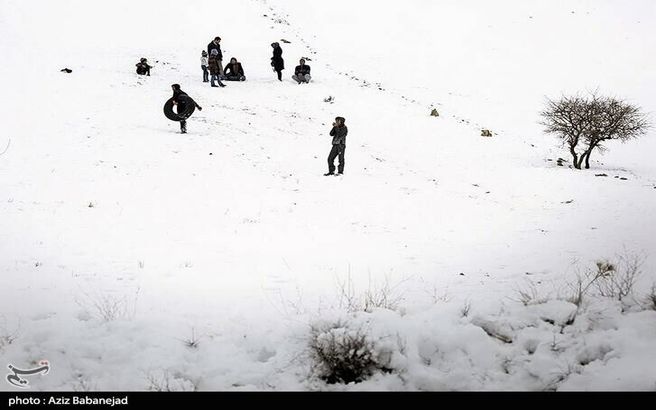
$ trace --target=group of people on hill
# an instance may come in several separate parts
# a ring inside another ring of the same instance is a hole
[[[201,56],[201,68],[203,72],[203,82],[211,82],[211,87],[226,87],[221,81],[245,81],[246,79],[242,64],[234,57],[232,57],[229,64],[223,67],[223,54],[221,48],[221,38],[218,36],[208,44],[207,49],[202,51]],[[282,71],[285,69],[282,49],[278,41],[271,44],[273,51],[273,55],[271,58],[271,65],[279,81],[282,81]],[[306,63],[306,59],[301,59],[292,77],[298,84],[309,83],[311,79],[311,68]],[[208,75],[212,79],[208,80]]]
[[[246,77],[241,63],[235,58],[231,58],[230,63],[223,67],[223,56],[220,44],[221,38],[217,36],[208,44],[207,49],[201,52],[201,66],[203,73],[203,82],[210,82],[212,87],[225,87],[222,81],[245,81]],[[345,159],[346,137],[348,133],[344,117],[336,117],[329,134],[332,138],[332,146],[328,158],[328,171],[324,176],[337,175],[344,174]],[[173,95],[171,101],[176,108],[179,118],[181,133],[187,133],[186,120],[190,114],[181,115],[195,109],[202,110],[201,106],[196,103],[189,95],[182,90],[180,84],[172,84]],[[272,70],[277,73],[278,80],[282,82],[282,70],[284,70],[284,60],[282,56],[282,49],[279,43],[275,42],[271,44],[273,51],[273,55],[271,59]],[[309,83],[311,79],[311,68],[302,57],[292,76],[298,84]],[[137,65],[137,74],[150,76],[150,66],[146,58],[141,58]],[[334,162],[338,157],[339,163],[336,169]]]
[[[217,36],[207,45],[207,49],[201,52],[201,67],[204,83],[210,82],[211,87],[225,87],[224,81],[246,81],[244,69],[241,63],[234,56],[224,68],[223,63],[223,54],[221,48],[221,37]],[[282,81],[282,72],[285,68],[284,60],[282,56],[283,50],[278,42],[275,42],[270,45],[273,49],[273,55],[271,58],[271,65],[279,81]],[[299,84],[308,84],[311,80],[311,67],[306,64],[306,58],[301,58],[297,67],[296,65],[292,79]],[[141,58],[139,63],[136,64],[136,74],[150,76],[151,67],[148,63],[147,58]]]
[[[217,36],[208,44],[207,49],[202,51],[201,56],[201,68],[203,72],[203,82],[210,82],[212,87],[225,87],[222,81],[245,81],[246,79],[243,67],[239,61],[233,56],[229,63],[223,68],[223,55],[220,44],[221,38]],[[208,79],[208,74],[211,79]]]
[[[271,58],[271,66],[273,67],[273,71],[277,73],[278,80],[282,82],[282,70],[284,70],[284,60],[282,57],[283,50],[278,42],[275,42],[270,45],[273,49],[273,55]],[[309,83],[311,79],[311,70],[310,66],[306,64],[306,59],[301,58],[297,67],[296,65],[295,71],[292,77],[298,84]]]

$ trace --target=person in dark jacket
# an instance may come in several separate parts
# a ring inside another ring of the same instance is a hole
[[[224,72],[225,80],[230,81],[245,81],[246,79],[243,68],[241,64],[237,59],[233,57],[228,65],[224,68]]]
[[[223,77],[223,68],[222,64],[223,56],[220,44],[221,40],[221,38],[217,36],[213,41],[209,43],[207,47],[207,51],[208,55],[212,56],[212,50],[217,50],[219,69],[219,75]]]
[[[178,114],[181,114],[185,112],[188,104],[194,104],[198,110],[202,110],[202,107],[201,107],[183,91],[181,89],[179,84],[172,84],[173,96],[173,102],[175,106],[176,104]],[[180,121],[181,133],[185,134],[187,132],[186,127],[186,120]]]
[[[203,82],[209,82],[208,60],[208,55],[207,53],[204,49],[201,54],[201,68],[203,72]]]
[[[284,70],[284,61],[282,57],[282,53],[283,51],[279,44],[280,43],[275,42],[271,44],[273,51],[273,55],[271,59],[271,65],[273,69],[277,74],[279,81],[282,81],[282,70]]]
[[[150,69],[153,67],[148,64],[148,63],[146,58],[141,58],[139,63],[136,64],[136,70],[137,74],[142,75],[150,76]]]
[[[218,57],[218,53],[216,49],[212,49],[211,54],[208,60],[208,67],[210,72],[211,78],[211,87],[226,87],[221,81],[221,70],[222,72],[221,62]],[[218,83],[218,85],[215,84],[215,79]]]
[[[325,176],[334,175],[335,169],[334,161],[336,157],[339,157],[338,174],[342,175],[344,171],[345,159],[345,140],[348,133],[348,130],[345,124],[345,119],[342,117],[336,117],[330,134],[333,138],[332,143],[332,147],[328,159],[329,172],[325,174]]]
[[[295,69],[295,74],[291,77],[300,84],[303,83],[308,83],[311,79],[310,70],[311,72],[311,66],[304,64],[306,63],[305,59],[301,59],[299,64]]]

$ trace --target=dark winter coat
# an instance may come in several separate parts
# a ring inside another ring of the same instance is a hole
[[[196,108],[203,109],[182,90],[177,90],[173,92],[173,99],[178,105],[177,109],[179,113],[184,112],[186,108],[187,104],[195,104]]]
[[[240,77],[245,76],[241,63],[237,62],[236,64],[227,64],[224,70],[224,74],[227,76],[236,76]]]
[[[216,56],[210,56],[208,60],[208,67],[211,75],[220,75],[220,71],[221,67],[220,64],[220,59]]]
[[[306,75],[310,74],[311,68],[309,65],[300,65],[295,68],[295,75]]]
[[[208,56],[211,56],[211,50],[216,49],[218,52],[218,58],[219,60],[223,60],[223,57],[221,49],[220,44],[215,44],[214,41],[213,41],[208,44],[207,49]]]
[[[333,136],[332,145],[345,145],[345,139],[348,133],[348,128],[344,125],[340,127],[333,127],[331,131],[330,130],[330,136]]]
[[[136,70],[137,74],[143,75],[148,74],[149,74],[150,70],[153,67],[145,63],[141,63],[141,62],[136,64],[137,69]]]
[[[284,61],[282,57],[282,53],[283,51],[281,47],[277,47],[273,49],[273,56],[271,59],[271,64],[274,68],[276,71],[280,71],[284,70]]]

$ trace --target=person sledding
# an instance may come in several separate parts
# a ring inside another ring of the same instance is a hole
[[[310,74],[311,70],[310,66],[306,64],[306,59],[301,59],[299,63],[301,64],[295,67],[295,74],[291,77],[299,84],[305,83],[309,83],[311,79],[311,75]]]
[[[137,74],[142,75],[150,76],[150,69],[153,67],[148,64],[148,63],[146,58],[141,58],[139,63],[136,64],[136,70]]]
[[[177,110],[177,114],[184,117],[180,121],[181,134],[185,134],[187,132],[186,125],[186,118],[188,118],[187,112],[190,105],[192,105],[199,110],[202,110],[202,107],[200,106],[190,97],[183,91],[181,89],[179,84],[174,84],[171,86],[173,91],[172,101],[175,106]]]
[[[332,147],[328,159],[329,172],[323,175],[326,176],[335,175],[335,168],[334,161],[339,156],[338,175],[342,175],[344,171],[345,159],[345,140],[348,133],[348,129],[345,124],[345,119],[342,117],[336,117],[329,135],[332,136]]]
[[[208,60],[208,65],[210,73],[211,79],[211,87],[226,87],[221,81],[222,69],[221,64],[221,60],[219,57],[219,52],[215,49],[211,49],[210,56]],[[217,85],[215,84],[215,80],[219,84]]]
[[[237,59],[233,57],[228,65],[224,69],[224,77],[226,81],[245,81],[246,79],[244,71],[241,63]]]

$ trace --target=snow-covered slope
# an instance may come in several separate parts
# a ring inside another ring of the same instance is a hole
[[[47,357],[58,371],[38,382],[41,389],[143,389],[165,368],[193,374],[201,389],[254,388],[316,388],[298,364],[308,314],[336,306],[339,283],[351,282],[358,292],[390,282],[403,297],[403,308],[424,313],[437,294],[494,307],[527,278],[550,285],[601,258],[611,257],[625,249],[646,255],[639,289],[646,289],[654,278],[656,168],[649,157],[655,147],[653,131],[641,141],[615,147],[588,172],[575,172],[549,161],[566,155],[552,139],[540,133],[537,114],[545,96],[592,88],[626,97],[651,112],[655,109],[653,74],[654,69],[653,2],[540,2],[436,2],[420,0],[377,7],[371,1],[312,4],[295,0],[245,1],[216,6],[216,2],[196,1],[183,7],[175,2],[0,1],[1,77],[7,79],[0,108],[5,113],[0,154],[0,331],[19,336],[13,344],[0,347],[3,359],[20,363]],[[200,52],[215,35],[221,35],[225,59],[235,56],[243,63],[249,81],[217,90],[201,83]],[[337,114],[346,117],[349,130],[345,177],[325,178],[330,124]],[[160,111],[173,83],[179,83],[204,109],[192,116],[185,136]],[[517,388],[512,379],[492,383],[374,384],[372,388]],[[269,65],[270,42],[284,40],[285,82],[276,81]],[[300,57],[310,57],[314,82],[300,87],[288,79]],[[151,77],[136,77],[134,65],[142,55],[155,64]],[[203,336],[200,352],[183,346],[192,329]],[[606,388],[592,374],[575,388]],[[101,315],[115,305],[122,320],[105,323]],[[493,129],[494,138],[480,138],[480,128]],[[120,378],[114,377],[127,362],[133,363]],[[440,110],[440,118],[429,117],[431,106]],[[431,315],[417,312],[417,324]]]

